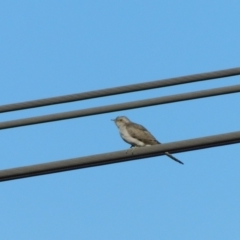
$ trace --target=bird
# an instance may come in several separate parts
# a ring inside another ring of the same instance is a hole
[[[139,124],[130,121],[127,117],[123,116],[119,116],[114,119],[112,119],[116,125],[118,127],[121,138],[126,142],[131,145],[131,149],[133,147],[142,147],[151,146],[159,144],[161,144],[145,127]],[[164,154],[173,160],[181,164],[183,164],[183,162],[182,162],[173,156],[168,152],[164,152],[166,153]]]

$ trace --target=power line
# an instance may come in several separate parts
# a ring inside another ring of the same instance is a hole
[[[209,90],[205,90],[193,92],[174,95],[143,100],[123,103],[119,104],[110,105],[85,109],[59,113],[41,116],[22,119],[3,122],[0,123],[0,130],[3,129],[11,128],[30,125],[63,120],[74,118],[87,116],[100,114],[130,109],[150,106],[169,103],[182,101],[195,99],[226,94],[240,92],[240,85],[236,85],[232,86],[211,89]]]
[[[151,157],[164,155],[166,151],[173,153],[177,153],[182,152],[207,148],[231,144],[240,143],[240,131],[230,133],[217,135],[206,137],[187,140],[152,146],[150,147],[135,148],[133,153],[130,149],[127,153],[126,150],[122,151],[114,152],[109,153],[76,158],[71,159],[40,164],[29,166],[21,167],[10,169],[0,171],[0,181],[5,181],[29,177],[72,170],[91,167],[128,161]]]
[[[170,78],[171,79],[160,80],[129,85],[105,89],[80,93],[68,95],[55,97],[42,99],[24,102],[18,103],[9,104],[0,106],[0,113],[6,112],[26,109],[45,106],[64,103],[83,100],[113,95],[145,90],[164,87],[196,82],[219,78],[234,76],[240,74],[240,67],[234,68],[217,71],[197,74],[180,77]]]

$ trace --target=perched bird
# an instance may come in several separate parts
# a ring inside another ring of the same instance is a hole
[[[123,140],[128,143],[131,144],[131,147],[142,147],[156,145],[161,143],[157,141],[153,135],[144,127],[143,126],[136,123],[130,121],[127,117],[123,116],[121,116],[111,120],[114,121],[117,126],[119,130],[119,132]],[[184,163],[182,162],[173,156],[168,152],[165,152],[166,155],[175,161],[182,164]]]

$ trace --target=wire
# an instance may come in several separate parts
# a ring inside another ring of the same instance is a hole
[[[43,123],[68,119],[87,116],[100,114],[119,111],[122,110],[145,107],[150,106],[169,103],[175,102],[195,99],[226,94],[240,92],[240,85],[236,85],[232,86],[211,89],[209,90],[205,90],[193,92],[174,95],[143,100],[123,103],[119,104],[110,105],[85,109],[59,113],[41,116],[22,119],[3,122],[0,122],[0,130],[5,129],[17,127]]]
[[[211,136],[200,138],[190,139],[188,140],[156,145],[150,147],[134,148],[134,152],[131,150],[125,151],[112,152],[104,154],[94,155],[85,157],[81,157],[65,160],[28,166],[9,169],[0,171],[0,181],[5,181],[29,177],[72,170],[91,167],[122,162],[163,155],[167,152],[176,153],[201,149],[225,145],[239,143],[240,141],[240,131],[235,132]]]
[[[6,112],[26,109],[45,106],[64,103],[83,100],[113,95],[145,90],[170,86],[195,82],[202,81],[219,78],[234,76],[240,74],[240,67],[234,68],[217,71],[197,74],[179,77],[171,78],[163,80],[160,80],[129,85],[93,91],[68,95],[55,97],[36,100],[24,102],[9,104],[0,106],[0,113]]]

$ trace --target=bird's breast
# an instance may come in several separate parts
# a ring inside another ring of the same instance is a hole
[[[134,146],[141,147],[146,145],[141,141],[135,137],[131,136],[127,130],[125,126],[124,128],[119,129],[120,134],[123,140],[130,144]]]

